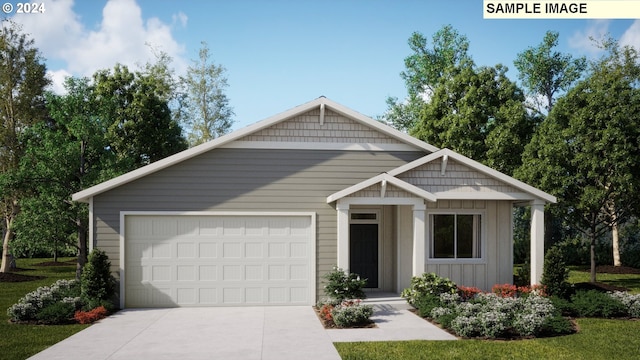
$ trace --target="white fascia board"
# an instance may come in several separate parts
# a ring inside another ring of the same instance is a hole
[[[467,166],[492,177],[516,188],[532,195],[537,199],[541,199],[549,203],[557,203],[556,197],[507,175],[500,172],[469,158],[463,155],[457,153],[449,149],[442,149],[438,151],[387,172],[390,176],[396,176],[441,157],[446,156]]]
[[[437,202],[437,197],[433,194],[417,187],[402,180],[396,178],[386,173],[383,173],[335,193],[327,197],[327,203],[333,202],[378,183],[386,180],[389,183],[428,201],[433,202]]]

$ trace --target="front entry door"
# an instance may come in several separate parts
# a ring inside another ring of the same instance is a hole
[[[350,272],[358,274],[362,278],[367,278],[367,283],[366,288],[378,288],[378,224],[350,224]]]

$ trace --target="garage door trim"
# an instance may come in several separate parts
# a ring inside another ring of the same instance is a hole
[[[126,296],[125,289],[125,270],[126,259],[125,256],[125,229],[125,218],[128,216],[222,216],[260,216],[305,217],[309,217],[311,221],[310,225],[311,229],[309,252],[309,276],[310,284],[309,288],[310,294],[309,298],[311,303],[308,305],[313,305],[316,298],[316,275],[315,271],[316,267],[316,212],[290,212],[248,211],[188,211],[184,212],[176,211],[120,211],[120,229],[119,233],[120,257],[119,266],[120,282],[119,286],[120,292],[120,308],[125,308],[125,300]]]

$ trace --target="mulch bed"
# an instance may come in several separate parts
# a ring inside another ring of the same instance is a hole
[[[633,267],[620,266],[606,265],[596,266],[596,271],[597,273],[620,274],[640,274],[640,269],[632,268]],[[587,269],[586,271],[587,273],[591,270]]]
[[[22,282],[33,281],[42,279],[46,278],[43,276],[37,276],[25,275],[14,273],[0,273],[0,282]]]
[[[34,264],[34,266],[41,266],[45,267],[52,266],[64,266],[75,265],[77,262],[75,260],[72,260],[63,262],[58,261],[58,262],[51,261]]]

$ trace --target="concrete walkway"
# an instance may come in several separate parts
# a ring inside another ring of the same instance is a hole
[[[129,309],[121,311],[54,345],[29,359],[37,360],[90,359],[94,360],[147,359],[159,360],[168,359],[225,359],[266,360],[277,359],[334,360],[341,359],[332,342],[415,340],[455,340],[455,337],[408,311],[409,307],[404,300],[392,294],[371,294],[365,302],[375,306],[373,318],[378,327],[363,329],[324,329],[311,306],[261,307],[174,308],[170,309]]]
[[[411,306],[407,304],[405,300],[394,294],[384,293],[368,293],[368,299],[364,300],[364,304],[368,304],[374,306],[374,313],[371,319],[376,323],[377,328],[352,329],[328,329],[327,332],[333,342],[389,341],[422,340],[457,340],[456,337],[409,311]]]

